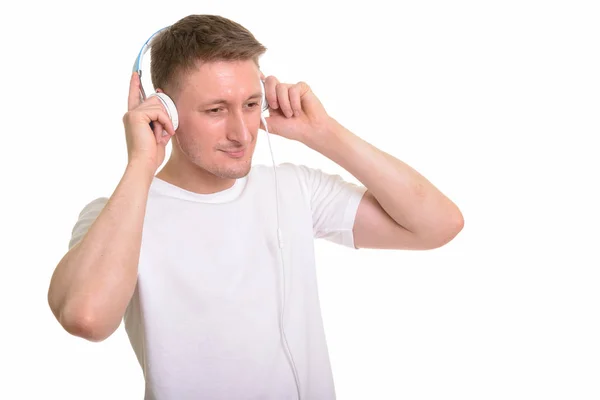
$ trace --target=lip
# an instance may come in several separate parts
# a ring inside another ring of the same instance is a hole
[[[227,155],[233,158],[240,158],[244,156],[245,152],[245,150],[241,150],[237,151],[224,151]]]

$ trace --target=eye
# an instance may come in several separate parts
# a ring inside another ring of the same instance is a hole
[[[256,102],[250,102],[252,103],[248,103],[247,106],[249,108],[255,108],[260,106],[260,103]]]
[[[218,113],[222,111],[222,108],[213,108],[206,111],[210,114],[214,114]]]

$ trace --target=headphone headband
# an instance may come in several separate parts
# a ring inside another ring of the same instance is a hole
[[[142,73],[142,61],[144,56],[150,48],[150,42],[156,35],[168,27],[164,27],[157,31],[152,35],[147,40],[144,44],[140,50],[136,59],[133,66],[133,72],[137,72],[140,78],[140,90],[144,101],[146,98],[146,94],[141,81]]]

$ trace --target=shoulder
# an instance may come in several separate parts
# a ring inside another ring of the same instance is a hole
[[[94,199],[85,203],[79,211],[78,218],[78,224],[88,219],[95,219],[102,210],[106,205],[109,199],[108,197],[98,197]]]
[[[292,184],[310,192],[326,190],[346,189],[364,191],[364,186],[345,179],[341,174],[337,173],[327,172],[320,168],[310,166],[303,164],[297,164],[287,162],[276,165],[277,180],[286,185]],[[273,179],[273,165],[257,165],[252,167],[254,175],[261,175],[267,178],[270,183]]]
[[[72,248],[85,234],[96,219],[107,203],[109,199],[106,197],[99,197],[90,201],[83,206],[78,215],[78,217],[72,229],[71,238],[69,242],[68,249]]]
[[[80,213],[80,218],[83,214],[92,212],[103,209],[107,203],[109,199],[108,197],[98,197],[86,203]]]
[[[310,167],[306,165],[286,162],[275,165],[275,169],[272,165],[256,165],[252,168],[250,180],[263,186],[279,185],[281,195],[294,197],[301,196],[308,200],[311,197],[315,180],[315,175],[319,173],[319,170]]]

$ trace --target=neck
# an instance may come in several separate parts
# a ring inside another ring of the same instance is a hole
[[[165,165],[156,175],[157,178],[191,192],[201,194],[210,194],[222,191],[232,187],[236,179],[224,178],[219,177],[192,163],[187,160],[183,160],[172,154]]]

